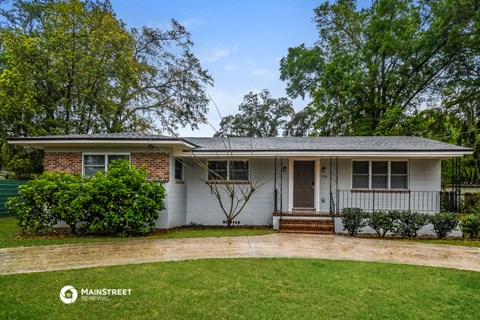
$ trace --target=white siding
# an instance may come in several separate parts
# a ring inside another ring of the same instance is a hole
[[[175,184],[175,182],[170,182],[165,185],[167,194],[166,201],[166,205],[167,209],[162,212],[157,223],[157,228],[169,228],[186,225],[186,188],[184,184]]]
[[[321,199],[320,208],[321,212],[330,212],[330,185],[331,181],[330,166],[330,159],[322,159],[320,163],[320,168],[325,167],[326,172],[321,173],[320,180],[320,201]],[[339,159],[338,162],[337,172],[333,172],[334,176],[338,171],[337,188],[339,190],[351,190],[351,159]],[[335,194],[332,195],[335,197]]]
[[[330,160],[326,159],[322,159],[320,162],[320,170],[325,167],[325,172],[321,172],[320,179],[320,191],[319,189],[320,195],[320,211],[323,212],[329,212],[330,210]]]
[[[176,183],[174,175],[175,175],[175,159],[172,155],[170,158],[170,177],[169,182],[164,185],[166,190],[166,197],[165,201],[166,209],[161,212],[159,217],[156,222],[156,228],[171,228],[179,226],[182,226],[186,224],[186,184]]]
[[[205,177],[205,169],[197,164],[191,159],[187,161],[188,167],[185,171],[187,183],[187,210],[186,223],[196,223],[206,225],[222,225],[226,219],[215,196],[211,192],[210,188],[202,181],[200,177]],[[252,197],[238,217],[235,220],[241,225],[271,225],[273,220],[272,215],[274,208],[274,159],[250,159],[250,167],[252,179],[261,181],[261,185],[258,190]]]
[[[441,191],[441,160],[409,160],[410,182],[410,190],[415,191]]]

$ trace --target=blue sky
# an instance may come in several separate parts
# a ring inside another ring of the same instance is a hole
[[[279,80],[279,60],[287,54],[288,48],[304,43],[309,47],[318,39],[315,25],[312,21],[314,14],[313,10],[322,2],[310,0],[245,0],[241,1],[217,0],[142,0],[136,1],[110,0],[117,17],[125,22],[128,27],[151,26],[165,29],[172,18],[176,19],[191,33],[194,44],[194,52],[201,61],[203,67],[209,70],[215,81],[215,86],[206,92],[214,100],[223,116],[236,113],[244,95],[251,91],[258,92],[263,89],[269,89],[273,97],[286,96],[285,83]],[[180,136],[211,136],[215,131],[207,125],[202,125],[200,129],[193,132],[188,129],[179,130]],[[215,109],[211,106],[208,118],[212,125],[218,129],[220,119]],[[294,106],[296,110],[302,109],[307,102],[295,99]]]

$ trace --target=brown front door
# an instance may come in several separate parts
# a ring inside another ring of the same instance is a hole
[[[294,192],[293,207],[298,208],[314,208],[314,161],[294,161]]]

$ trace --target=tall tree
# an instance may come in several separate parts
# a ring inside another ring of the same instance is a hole
[[[358,9],[354,0],[340,0],[333,4],[326,2],[315,9],[315,19],[319,33],[319,40],[311,49],[301,45],[295,48],[290,48],[287,56],[281,60],[281,79],[287,82],[287,93],[292,97],[309,95],[312,99],[309,113],[314,117],[313,126],[317,133],[324,134],[376,135],[401,134],[415,134],[420,111],[430,103],[439,103],[441,95],[437,86],[447,74],[447,70],[457,59],[466,37],[465,31],[476,14],[474,0],[457,1],[443,0],[426,1],[404,0],[375,0],[370,7]]]
[[[275,137],[282,133],[286,134],[286,125],[294,114],[292,103],[289,99],[284,97],[280,98],[272,98],[268,90],[264,89],[259,93],[255,93],[251,92],[245,95],[243,101],[239,106],[240,113],[224,117],[221,121],[219,131],[215,133],[215,136],[264,137]]]
[[[3,143],[5,138],[11,136],[32,136],[50,134],[90,133],[132,131],[174,130],[181,126],[189,125],[193,128],[204,121],[208,103],[205,88],[213,84],[213,80],[192,52],[193,44],[186,29],[173,19],[170,29],[165,31],[147,27],[128,30],[123,22],[117,19],[108,0],[18,0],[11,3],[3,1],[5,7],[0,12],[5,19],[0,30],[0,106],[0,137]],[[27,154],[11,148],[2,153],[2,165],[7,164],[15,157],[23,159]]]
[[[450,118],[456,123],[456,130],[449,131],[450,135],[444,138],[446,141],[459,144],[470,147],[474,149],[474,155],[464,157],[462,168],[463,168],[462,177],[464,183],[476,184],[480,184],[480,2],[476,1],[472,6],[474,14],[473,18],[468,25],[463,31],[465,35],[462,47],[457,58],[448,70],[448,75],[442,88],[443,92],[443,103],[438,109],[439,112],[449,114]]]

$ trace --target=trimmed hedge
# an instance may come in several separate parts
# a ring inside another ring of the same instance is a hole
[[[353,236],[359,233],[361,229],[368,225],[366,220],[367,214],[362,209],[358,208],[346,208],[342,210],[342,223],[344,227],[344,230],[347,230],[349,234]]]
[[[88,178],[62,173],[46,173],[20,187],[19,197],[10,199],[7,204],[9,213],[18,215],[18,223],[20,228],[38,233],[48,230],[61,221],[65,222],[70,226],[72,233],[76,232],[78,222],[83,224],[80,231],[106,231],[121,235],[128,231],[134,231],[142,233],[150,232],[154,227],[160,211],[164,209],[165,190],[162,184],[146,180],[147,174],[145,169],[136,170],[128,161],[120,160],[109,164],[109,169],[106,173],[98,172],[95,176]]]
[[[457,227],[459,222],[459,218],[457,213],[449,212],[441,212],[431,216],[430,215],[429,222],[433,224],[433,230],[436,234],[438,238],[444,238],[450,233]]]
[[[463,215],[460,219],[460,226],[462,233],[463,237],[472,238],[478,238],[480,235],[480,214],[469,214],[467,215]]]
[[[438,238],[443,238],[455,229],[458,225],[458,214],[447,212],[441,212],[431,216],[419,212],[405,211],[394,211],[396,210],[384,211],[366,212],[359,208],[346,208],[342,210],[342,222],[344,226],[344,230],[347,230],[350,235],[355,235],[362,231],[360,230],[367,226],[371,227],[380,237],[384,237],[389,232],[399,235],[403,237],[416,238],[419,230],[429,222],[433,224],[433,230],[436,234]],[[477,221],[474,217],[463,218],[462,222],[464,232],[473,237],[479,236],[480,231],[480,215]]]
[[[395,231],[395,221],[397,220],[400,213],[399,211],[375,211],[367,214],[367,225],[376,231],[380,237],[385,237],[386,233]]]
[[[405,237],[413,238],[417,237],[417,232],[424,226],[428,223],[428,215],[422,213],[409,211],[400,211],[397,219],[395,222],[395,233]]]

